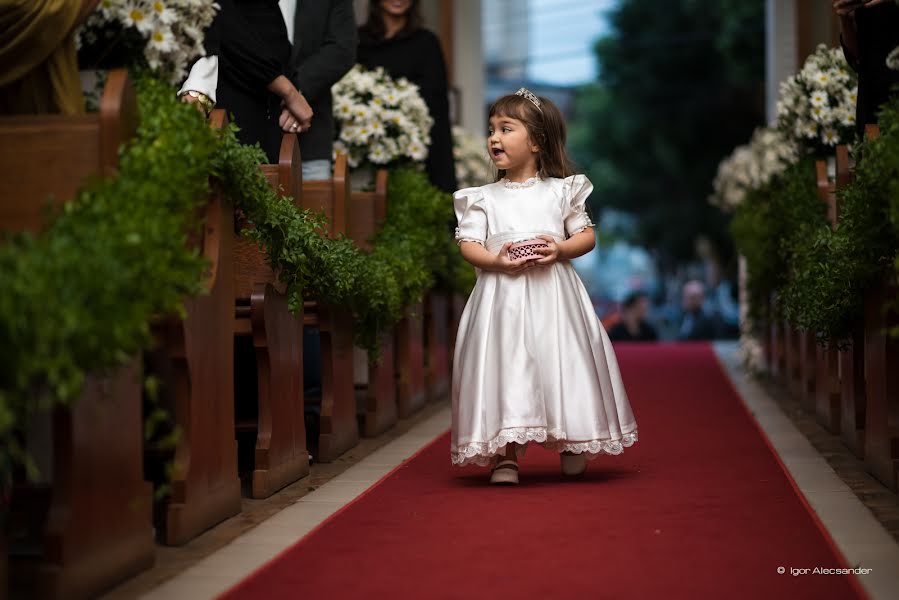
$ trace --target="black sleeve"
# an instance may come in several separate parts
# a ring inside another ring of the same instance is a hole
[[[422,45],[422,54],[427,57],[427,67],[424,71],[420,84],[422,96],[429,109],[434,120],[434,124],[431,131],[431,145],[426,165],[431,182],[437,187],[448,192],[454,192],[457,188],[452,150],[452,137],[449,110],[447,71],[442,49],[438,39],[433,33],[428,32]]]
[[[227,63],[228,69],[250,89],[260,90],[265,88],[275,79],[286,71],[282,50],[278,43],[267,43],[254,31],[247,27],[239,9],[233,0],[217,0],[220,8],[213,24],[214,33],[212,44],[219,44],[219,54]]]
[[[850,67],[855,71],[858,72],[859,68],[858,57],[854,55],[849,51],[844,42],[842,34],[840,36],[840,44],[845,58]]]
[[[304,58],[301,64],[292,66],[292,80],[295,86],[312,102],[325,93],[329,93],[330,89],[353,65],[356,59],[356,51],[358,36],[352,0],[335,0],[331,2],[322,46],[313,54]]]

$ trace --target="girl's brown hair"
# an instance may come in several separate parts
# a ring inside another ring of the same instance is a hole
[[[381,4],[381,0],[370,0],[367,20],[359,29],[360,41],[367,44],[379,43],[385,40],[386,32]],[[395,39],[399,39],[414,33],[423,27],[423,19],[420,11],[419,0],[413,0],[406,14],[406,25],[395,35]]]
[[[540,148],[537,157],[538,175],[542,178],[550,177],[565,178],[575,174],[575,168],[566,151],[567,129],[561,112],[553,102],[544,97],[538,97],[540,104],[539,108],[530,100],[522,96],[513,94],[501,97],[494,102],[490,109],[488,118],[503,116],[519,120],[525,125],[530,140]],[[499,169],[496,174],[496,182],[505,176],[505,170]]]

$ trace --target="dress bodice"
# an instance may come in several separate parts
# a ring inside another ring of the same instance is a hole
[[[482,244],[490,251],[498,251],[504,243],[533,238],[537,235],[551,235],[559,242],[593,224],[586,211],[585,201],[594,187],[584,175],[576,175],[564,179],[550,178],[533,180],[523,185],[509,185],[502,181],[479,187],[460,190],[454,194],[454,206],[459,224],[454,238],[458,241],[472,241]]]

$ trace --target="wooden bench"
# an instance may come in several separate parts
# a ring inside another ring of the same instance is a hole
[[[307,450],[303,408],[302,315],[290,313],[284,286],[279,283],[266,258],[255,242],[241,236],[236,241],[234,268],[235,310],[233,329],[236,347],[245,342],[251,351],[248,377],[238,377],[238,381],[255,382],[255,389],[244,390],[251,397],[235,397],[238,435],[249,434],[253,445],[252,462],[251,494],[253,498],[264,498],[309,473],[309,455]],[[279,164],[260,166],[271,186],[299,206],[302,188],[301,161],[296,134],[284,134],[280,149]]]
[[[784,381],[784,375],[786,371],[786,355],[784,348],[786,341],[783,328],[784,324],[782,320],[775,318],[777,298],[775,292],[769,295],[766,326],[766,334],[767,347],[766,354],[768,361],[768,367],[772,377],[776,381]]]
[[[304,326],[318,328],[322,363],[320,396],[306,395],[305,403],[312,413],[318,413],[318,428],[317,461],[322,462],[331,462],[358,443],[359,435],[353,377],[353,352],[352,315],[348,310],[329,305],[314,298],[307,298],[304,302]],[[311,210],[323,211],[330,221],[329,229],[326,233],[334,238],[346,232],[346,208],[350,202],[350,189],[347,174],[347,159],[345,155],[337,155],[332,179],[321,181],[308,181],[302,183],[302,206]]]
[[[151,515],[153,490],[143,479],[140,366],[138,357],[108,377],[90,376],[80,398],[69,408],[57,408],[52,415],[52,481],[48,484],[22,482],[13,489],[11,521],[22,515],[36,525],[39,554],[32,557],[17,555],[16,539],[10,545],[12,567],[10,571],[14,597],[43,598],[90,598],[152,565],[155,553]],[[100,113],[80,116],[53,115],[0,117],[0,229],[11,231],[39,231],[44,228],[48,195],[52,195],[54,209],[74,198],[77,189],[91,176],[113,177],[117,170],[119,145],[134,135],[137,123],[136,96],[126,71],[111,71],[101,99]]]
[[[424,336],[424,302],[418,302],[405,309],[404,316],[398,324],[395,331],[396,357],[396,371],[398,394],[398,412],[400,418],[407,418],[419,410],[425,405],[427,398],[426,390]]]
[[[841,389],[839,371],[840,354],[834,344],[816,344],[814,349],[815,355],[815,378],[813,386],[813,396],[812,409],[815,413],[818,422],[829,431],[836,433],[840,432]],[[836,199],[836,189],[838,182],[832,181],[829,176],[826,161],[818,159],[816,166],[817,189],[819,198],[827,207],[828,219],[834,229],[837,224]],[[840,146],[837,152],[838,157],[842,154],[845,160],[849,158],[845,146]],[[837,166],[837,176],[839,177],[841,167]]]
[[[833,415],[835,411],[839,418],[838,430],[845,445],[859,458],[864,458],[866,408],[865,391],[865,344],[863,331],[854,335],[849,347],[838,352],[839,409],[822,416],[830,423],[834,422]],[[840,189],[851,182],[852,174],[850,169],[848,149],[844,146],[838,146],[836,153],[836,188]],[[839,222],[839,212],[835,194],[829,208],[828,215],[835,228]],[[819,409],[819,415],[827,409]]]
[[[163,381],[161,402],[171,411],[180,433],[172,458],[171,494],[158,508],[157,520],[163,531],[162,539],[168,545],[184,544],[212,526],[240,512],[241,508],[240,482],[238,478],[233,406],[233,350],[234,284],[231,276],[235,244],[233,208],[225,201],[218,185],[213,181],[213,190],[205,207],[205,222],[202,237],[193,241],[210,263],[205,294],[184,301],[185,318],[170,317],[160,320],[153,328],[158,348],[146,354],[146,364]],[[218,109],[212,112],[210,127],[223,128],[227,121],[225,110]],[[151,447],[148,451],[148,462],[158,464],[169,459],[167,454]]]
[[[446,291],[432,289],[425,296],[425,330],[426,386],[428,401],[436,401],[445,396],[449,389],[450,360],[449,355],[450,304],[451,300],[450,296]]]
[[[365,366],[356,365],[366,370],[363,374],[357,373],[357,377],[360,381],[357,391],[361,398],[364,407],[363,432],[365,436],[376,436],[394,426],[398,419],[397,394],[395,373],[394,334],[392,330],[381,335],[380,361],[375,364],[368,364],[368,354],[358,348]],[[374,191],[352,191],[347,212],[347,236],[355,241],[362,251],[371,251],[370,241],[387,217],[388,187],[388,172],[383,169],[376,173]]]
[[[899,491],[899,378],[896,373],[899,362],[899,342],[889,334],[889,329],[899,325],[899,318],[894,309],[885,310],[888,304],[894,303],[899,292],[895,282],[888,278],[868,291],[865,296],[864,367],[866,385],[864,457],[867,470],[893,491]],[[870,140],[880,136],[879,129],[874,125],[867,125],[866,135]]]

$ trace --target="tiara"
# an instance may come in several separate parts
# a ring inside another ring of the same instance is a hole
[[[541,104],[539,98],[525,87],[521,87],[515,94],[516,95],[524,97],[530,101],[542,112]]]

